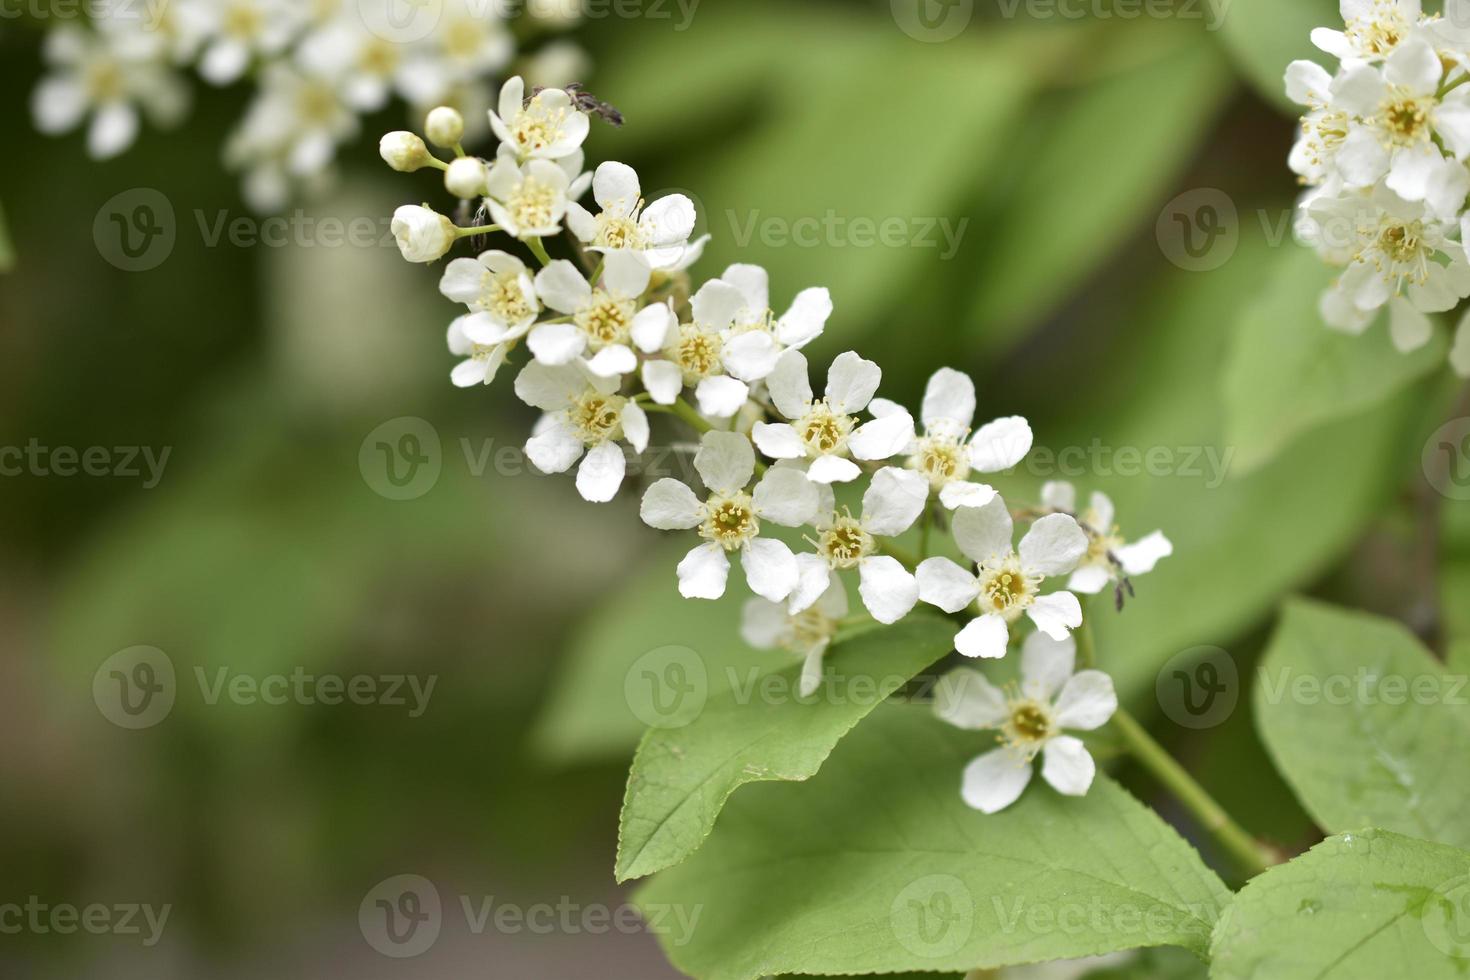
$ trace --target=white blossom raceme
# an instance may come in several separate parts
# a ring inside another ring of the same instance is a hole
[[[568,209],[567,223],[572,232],[592,251],[606,252],[631,251],[640,254],[653,270],[674,271],[686,268],[699,258],[708,239],[707,235],[691,244],[689,240],[695,226],[696,212],[692,201],[684,194],[667,195],[645,206],[638,176],[630,166],[613,161],[601,163],[595,172],[592,184],[593,197],[602,210],[595,217],[580,204],[572,203]]]
[[[964,730],[998,730],[1002,745],[970,761],[963,773],[961,795],[967,805],[988,814],[999,812],[1017,800],[1031,779],[1033,758],[1043,755],[1042,778],[1062,795],[1085,796],[1095,777],[1096,765],[1081,739],[1063,732],[1096,730],[1108,721],[1119,707],[1112,680],[1097,669],[1074,672],[1075,644],[1070,636],[1058,641],[1038,632],[1029,636],[1023,646],[1019,687],[1004,691],[991,684],[980,670],[960,667],[941,678],[935,689],[934,709],[938,717]]]
[[[489,113],[490,124],[497,138],[522,161],[535,159],[556,160],[570,156],[579,151],[589,132],[590,122],[587,116],[576,108],[567,92],[561,89],[545,89],[526,100],[524,80],[518,76],[506,81],[499,94],[498,111]]]
[[[988,485],[968,480],[972,472],[985,474],[1007,471],[1021,462],[1033,446],[1033,434],[1028,422],[1019,416],[996,419],[969,435],[976,406],[975,385],[967,375],[949,368],[941,368],[929,379],[920,411],[924,432],[903,448],[908,466],[923,475],[946,508],[983,506],[996,496],[996,491]],[[904,418],[909,429],[913,429],[912,419],[904,408],[886,399],[874,399],[869,409],[877,419]]]
[[[1012,544],[1013,522],[1004,499],[998,496],[981,508],[961,508],[954,513],[952,531],[960,550],[978,566],[974,573],[944,557],[927,558],[916,570],[921,600],[954,614],[975,603],[980,614],[955,636],[956,651],[970,658],[1001,658],[1007,652],[1011,627],[1025,614],[1042,632],[1060,641],[1083,622],[1080,601],[1070,591],[1040,592],[1046,578],[1073,573],[1089,549],[1089,538],[1072,516],[1052,513],[1036,521],[1014,550]]]
[[[516,394],[526,403],[545,412],[525,448],[528,458],[545,473],[562,473],[581,460],[576,479],[577,490],[589,502],[607,502],[615,496],[626,474],[626,460],[619,440],[626,440],[635,452],[643,452],[648,446],[649,428],[646,415],[633,399],[617,394],[620,380],[597,377],[580,362],[554,367],[533,361],[520,371],[515,383]]]
[[[570,261],[556,259],[538,273],[535,281],[537,293],[546,306],[570,318],[570,322],[538,324],[530,333],[527,343],[537,360],[551,364],[569,363],[589,352],[588,368],[600,376],[613,377],[633,372],[639,364],[632,348],[632,333],[640,298],[649,285],[651,271],[639,253],[621,252],[608,255],[596,288]]]
[[[508,234],[515,238],[546,237],[558,234],[569,203],[570,179],[564,167],[545,159],[532,159],[523,166],[508,155],[501,155],[490,169],[487,181],[487,204],[494,222]]]
[[[911,528],[924,509],[928,490],[921,476],[908,470],[885,466],[875,474],[863,498],[861,516],[833,509],[830,487],[826,489],[823,512],[812,523],[816,530],[815,552],[797,556],[801,579],[789,603],[792,613],[809,609],[829,588],[836,572],[856,568],[859,574],[859,592],[868,611],[879,623],[892,624],[909,613],[920,596],[919,582],[896,558],[881,553],[878,538],[898,536]],[[789,468],[779,464],[772,472]]]
[[[798,690],[801,697],[809,697],[817,690],[821,682],[824,656],[849,608],[847,593],[840,580],[835,578],[814,605],[798,613],[791,613],[788,604],[757,597],[750,599],[742,610],[741,636],[746,642],[757,649],[784,649],[801,657],[803,661]]]
[[[447,253],[457,238],[457,228],[449,218],[428,208],[414,205],[405,205],[395,211],[391,224],[391,229],[403,257],[408,261],[416,263],[430,263],[436,261]]]
[[[745,435],[717,430],[704,434],[694,465],[710,495],[703,501],[683,482],[666,478],[655,482],[642,497],[641,516],[646,524],[660,530],[696,529],[703,542],[690,551],[678,566],[679,591],[686,598],[717,599],[725,593],[731,553],[738,553],[749,585],[757,595],[776,603],[786,599],[798,583],[797,561],[787,544],[761,535],[762,522],[796,528],[810,521],[818,505],[818,489],[796,469],[771,467],[752,490],[747,490],[757,467],[754,451]]]
[[[1151,572],[1159,560],[1173,554],[1173,545],[1162,531],[1156,531],[1137,541],[1128,544],[1120,535],[1114,522],[1115,512],[1113,503],[1107,495],[1095,491],[1090,496],[1088,509],[1077,514],[1077,496],[1075,487],[1068,482],[1054,481],[1043,485],[1041,496],[1043,506],[1059,512],[1073,514],[1088,535],[1089,549],[1068,581],[1068,589],[1076,593],[1095,594],[1122,577],[1133,577]]]
[[[913,441],[913,422],[906,414],[874,419],[859,426],[857,417],[871,402],[882,379],[879,366],[850,351],[837,356],[830,367],[823,399],[814,399],[805,356],[799,350],[789,350],[781,355],[766,382],[772,402],[787,422],[754,424],[753,437],[760,450],[773,459],[809,459],[808,476],[816,483],[850,482],[862,473],[852,458],[869,461],[884,460],[898,453]]]

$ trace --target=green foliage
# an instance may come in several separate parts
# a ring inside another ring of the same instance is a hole
[[[1335,59],[1316,48],[1309,39],[1313,28],[1339,26],[1342,22],[1336,0],[1212,0],[1219,28],[1215,33],[1243,75],[1261,97],[1290,115],[1297,115],[1300,109],[1286,98],[1283,79],[1286,66],[1293,60],[1306,58],[1331,67]]]
[[[796,696],[800,664],[759,678],[753,670],[744,683],[736,679],[726,693],[707,702],[694,720],[682,728],[651,729],[641,743],[631,771],[620,824],[617,873],[619,881],[648,875],[682,862],[702,844],[731,793],[746,782],[806,779],[815,774],[839,740],[888,696],[951,649],[954,623],[931,616],[917,615],[889,629],[873,629],[833,646],[826,656],[826,686],[807,700]]]
[[[1366,830],[1333,837],[1285,865],[1273,869],[1247,884],[1221,919],[1213,941],[1211,977],[1215,980],[1299,980],[1306,977],[1331,977],[1335,980],[1382,980],[1393,976],[1422,980],[1464,977],[1466,960],[1451,957],[1464,946],[1465,915],[1450,900],[1470,887],[1470,853],[1380,830]]]
[[[689,860],[657,877],[637,894],[638,903],[702,907],[700,926],[687,945],[666,947],[675,966],[702,980],[750,980],[773,972],[832,973],[957,970],[1089,955],[1147,945],[1181,945],[1203,954],[1212,928],[1230,893],[1168,825],[1103,775],[1083,798],[1063,798],[1037,779],[1016,805],[992,817],[968,809],[959,798],[960,773],[971,758],[990,747],[985,736],[949,728],[913,706],[890,705],[879,709],[844,741],[816,778],[805,784],[754,786],[731,801],[708,844]]]
[[[1246,308],[1237,323],[1235,341],[1223,377],[1227,443],[1238,449],[1237,462],[1241,474],[1255,470],[1291,445],[1293,440],[1318,425],[1372,408],[1421,377],[1443,367],[1446,341],[1438,332],[1431,343],[1405,356],[1394,349],[1382,318],[1362,336],[1351,336],[1325,327],[1317,310],[1318,297],[1338,273],[1308,248],[1290,247],[1278,254],[1275,267],[1259,298]]]
[[[1304,601],[1289,603],[1265,660],[1255,694],[1257,723],[1273,758],[1315,819],[1329,831],[1373,825],[1442,843],[1470,848],[1470,768],[1470,695],[1463,676],[1448,676],[1407,630],[1396,622]]]

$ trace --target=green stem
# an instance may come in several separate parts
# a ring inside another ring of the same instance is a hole
[[[1248,875],[1253,877],[1267,870],[1276,862],[1274,856],[1238,824],[1179,763],[1148,732],[1129,712],[1119,707],[1112,719],[1112,724],[1123,740],[1130,754],[1185,806],[1224,851],[1228,853]],[[1077,633],[1079,658],[1083,667],[1094,667],[1096,656],[1090,624],[1085,623]]]
[[[447,171],[449,167],[448,164],[430,155],[423,165],[435,169],[442,171]]]
[[[712,431],[714,426],[700,415],[697,411],[682,398],[679,398],[671,407],[674,414],[701,433]]]
[[[926,505],[922,517],[920,528],[919,552],[921,558],[930,558],[930,535],[933,522],[933,511],[932,506]]]
[[[489,234],[500,231],[500,226],[495,224],[463,228],[458,228],[456,232],[457,237],[461,238],[479,235]]]
[[[525,240],[527,245],[543,267],[548,266],[551,260],[540,237],[531,237]]]

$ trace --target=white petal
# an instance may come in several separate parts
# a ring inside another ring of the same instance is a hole
[[[989,682],[983,673],[973,668],[956,668],[939,679],[933,690],[933,709],[936,716],[954,726],[969,730],[997,729],[1005,721],[1009,713],[1004,693]]]
[[[879,555],[864,559],[859,566],[859,591],[866,607],[877,621],[884,624],[892,624],[907,615],[918,601],[919,591],[917,579],[892,556]]]
[[[701,413],[712,418],[728,418],[736,415],[745,404],[749,396],[749,387],[744,383],[728,376],[716,376],[701,380],[696,388],[696,399]]]
[[[1397,149],[1392,155],[1388,177],[1385,182],[1386,186],[1406,200],[1413,201],[1423,201],[1428,194],[1432,182],[1444,161],[1438,148],[1430,144],[1421,146]]]
[[[1386,83],[1377,68],[1364,62],[1356,62],[1350,65],[1345,65],[1333,81],[1331,88],[1334,107],[1360,117],[1372,117],[1387,95]]]
[[[820,688],[824,664],[824,657],[827,646],[825,642],[808,654],[804,661],[799,684],[798,693],[802,698],[810,697]]]
[[[137,111],[127,103],[114,103],[101,107],[95,114],[88,133],[88,152],[95,159],[109,159],[121,153],[132,145],[138,132],[139,122]]]
[[[916,575],[920,590],[920,599],[951,614],[960,612],[978,597],[980,588],[976,575],[947,558],[941,557],[932,557],[921,562],[917,568]]]
[[[532,329],[527,339],[527,344],[537,362],[546,365],[569,365],[585,350],[586,336],[572,323],[542,323]]]
[[[1113,682],[1107,674],[1097,670],[1084,670],[1074,675],[1065,683],[1054,705],[1055,719],[1059,726],[1066,729],[1088,731],[1096,729],[1108,721],[1118,708],[1118,701]]]
[[[647,525],[656,529],[665,530],[687,529],[695,527],[702,522],[704,515],[702,505],[694,491],[681,481],[665,477],[657,481],[648,488],[643,497],[640,508],[640,516]]]
[[[901,452],[913,442],[915,434],[912,418],[906,412],[875,419],[860,426],[849,439],[849,447],[854,458],[862,460],[880,460],[887,459]]]
[[[539,470],[547,474],[564,473],[583,455],[586,446],[564,422],[546,427],[528,440],[525,449],[528,457]]]
[[[864,359],[851,350],[836,356],[829,370],[826,396],[830,409],[839,414],[855,414],[863,410],[874,396],[881,381],[881,370],[876,363]]]
[[[832,573],[827,563],[816,554],[804,553],[796,556],[798,571],[798,584],[789,599],[788,606],[792,614],[798,614],[816,604],[833,588],[842,589],[841,583]]]
[[[1402,41],[1389,55],[1384,64],[1383,79],[1391,85],[1402,87],[1417,95],[1428,95],[1433,93],[1438,86],[1443,70],[1439,58],[1431,44],[1421,37],[1411,36]]]
[[[749,645],[757,649],[774,649],[780,645],[790,626],[790,622],[785,605],[758,597],[747,600],[742,609],[740,632],[743,640]]]
[[[650,437],[650,429],[646,413],[636,402],[628,401],[624,407],[621,418],[624,437],[635,452],[642,453],[647,449]]]
[[[721,352],[721,359],[729,374],[745,382],[753,382],[765,379],[774,369],[780,355],[780,350],[771,335],[762,331],[746,331],[724,343]]]
[[[1082,622],[1082,612],[1079,600],[1069,591],[1059,591],[1037,597],[1027,609],[1027,614],[1039,629],[1053,639],[1060,640],[1066,637],[1071,629],[1079,627]]]
[[[745,300],[746,318],[747,323],[753,318],[763,316],[769,307],[769,277],[767,271],[761,266],[750,264],[731,264],[718,278],[738,288]]]
[[[1023,644],[1020,671],[1023,690],[1027,697],[1049,702],[1072,676],[1075,668],[1076,650],[1075,641],[1070,635],[1061,640],[1056,640],[1039,631],[1029,635]]]
[[[812,399],[812,391],[809,380],[807,360],[803,354],[795,350],[789,350],[782,354],[766,381],[769,394],[776,408],[788,419],[797,419],[804,415]]]
[[[857,479],[861,474],[860,468],[850,460],[835,456],[822,456],[812,462],[807,472],[808,478],[817,483],[826,484],[850,482]]]
[[[921,421],[929,433],[941,432],[957,434],[968,431],[972,423],[976,405],[975,387],[971,377],[948,367],[937,370],[927,383],[921,413]]]
[[[885,466],[877,472],[863,498],[862,524],[865,530],[874,535],[892,537],[907,531],[923,512],[928,496],[928,481],[916,471]]]
[[[1009,641],[1009,630],[1004,618],[996,614],[987,614],[970,622],[955,637],[955,649],[964,656],[972,658],[996,659],[1003,658],[1006,654]]]
[[[601,350],[587,362],[587,369],[601,378],[614,378],[633,372],[638,366],[637,357],[630,348],[620,344],[615,344]]]
[[[39,84],[32,97],[32,112],[38,130],[49,135],[57,135],[73,129],[83,118],[88,107],[88,96],[85,88],[80,82],[68,77],[55,77],[45,79]]]
[[[997,748],[975,759],[966,766],[963,774],[961,795],[967,805],[988,814],[997,813],[1012,804],[1021,794],[1031,779],[1032,765],[1019,753],[1006,748]]]
[[[1094,780],[1096,768],[1095,763],[1081,740],[1071,736],[1057,736],[1048,741],[1043,750],[1042,776],[1057,792],[1071,796],[1084,796]]]
[[[614,251],[606,255],[602,277],[602,285],[614,295],[630,299],[639,297],[647,290],[651,277],[651,269],[641,255],[632,251]]]
[[[1028,573],[1049,576],[1063,575],[1072,572],[1089,550],[1089,537],[1072,516],[1064,514],[1051,514],[1038,519],[1020,542],[1018,550],[1023,570]]]
[[[568,207],[566,218],[568,227],[578,240],[586,244],[594,241],[598,232],[598,225],[595,217],[584,207],[575,201],[570,201]]]
[[[787,527],[798,527],[810,521],[816,513],[819,502],[818,490],[803,473],[795,469],[777,467],[769,469],[756,486],[753,496],[753,505],[759,517]]]
[[[453,301],[466,304],[471,304],[480,297],[485,278],[488,270],[479,260],[467,258],[455,258],[447,264],[439,285],[440,294]]]
[[[961,551],[978,565],[1010,553],[1013,533],[1013,522],[1004,499],[997,496],[980,508],[962,508],[956,511],[952,523],[953,536]]]
[[[705,485],[713,491],[728,495],[743,491],[755,472],[755,455],[748,438],[743,434],[717,430],[703,434],[701,446],[695,456],[694,465]]]
[[[673,362],[661,361],[647,361],[642,365],[641,375],[644,386],[657,404],[670,406],[676,402],[683,388],[683,377],[681,369]]]
[[[647,234],[655,247],[682,246],[693,232],[697,219],[697,213],[693,203],[685,194],[671,194],[656,200],[646,207],[639,221],[640,228]]]
[[[1033,442],[1032,431],[1026,419],[1019,417],[1007,417],[990,422],[976,432],[970,443],[969,456],[972,466],[981,473],[994,473],[1010,469],[1020,463],[1031,449]]]
[[[1172,542],[1160,531],[1156,531],[1138,541],[1115,549],[1115,554],[1123,566],[1125,572],[1130,575],[1141,575],[1152,571],[1158,561],[1173,554]]]
[[[798,294],[786,314],[779,318],[775,326],[776,336],[780,343],[791,348],[802,348],[822,333],[833,310],[833,304],[828,290],[823,287],[813,287],[804,290]]]
[[[563,314],[574,314],[591,303],[592,291],[586,279],[574,264],[566,260],[555,260],[536,274],[535,280],[536,291],[545,305]]]
[[[1093,526],[1094,530],[1106,533],[1113,527],[1115,515],[1115,508],[1113,503],[1107,495],[1099,491],[1094,491],[1089,498],[1089,514],[1083,518]]]
[[[737,314],[744,307],[744,298],[736,287],[718,280],[710,280],[701,287],[691,300],[691,305],[695,322],[703,327],[719,330],[731,326]]]
[[[1344,32],[1325,28],[1316,28],[1311,31],[1310,36],[1312,43],[1320,49],[1341,59],[1349,58],[1354,55],[1354,51]]]
[[[1396,298],[1389,303],[1389,330],[1393,344],[1398,351],[1405,353],[1415,350],[1429,342],[1433,331],[1432,323],[1426,315],[1414,309],[1410,303],[1400,298]]]
[[[641,185],[637,174],[633,168],[617,161],[607,161],[598,166],[594,176],[593,187],[594,199],[602,209],[624,217],[630,215],[636,207],[641,197]]]
[[[741,560],[750,589],[758,595],[773,601],[784,601],[798,585],[799,571],[795,556],[784,542],[769,538],[756,538],[746,544],[741,553]]]
[[[680,594],[686,598],[719,599],[725,592],[730,565],[727,555],[719,545],[707,542],[691,550],[679,564],[677,568]]]
[[[1094,595],[1099,593],[1108,586],[1112,579],[1109,568],[1100,564],[1092,564],[1079,567],[1069,578],[1067,584],[1067,589],[1072,592],[1087,595]]]
[[[752,433],[756,446],[767,456],[773,459],[797,459],[805,456],[805,447],[799,435],[793,426],[785,423],[771,424],[757,421],[753,426]]]
[[[656,353],[668,346],[678,325],[677,317],[667,304],[655,304],[642,309],[634,316],[630,329],[632,338],[636,346],[646,353]]]
[[[1308,60],[1295,60],[1288,65],[1285,75],[1286,90],[1289,98],[1300,105],[1315,106],[1325,104],[1330,97],[1330,88],[1332,77],[1325,69],[1316,63]]]
[[[576,477],[576,486],[582,497],[590,502],[607,502],[615,497],[623,481],[626,471],[626,461],[622,446],[613,442],[606,442],[595,447],[583,458]]]
[[[997,497],[997,492],[992,486],[967,481],[953,480],[942,486],[939,496],[941,503],[946,509],[953,510],[960,508],[976,508],[983,507]]]
[[[1370,129],[1360,127],[1352,129],[1339,148],[1336,158],[1336,165],[1343,177],[1351,186],[1364,187],[1371,186],[1389,170],[1390,154]]]
[[[487,382],[486,362],[476,359],[467,359],[456,365],[451,371],[451,382],[457,387],[466,388],[483,384]]]

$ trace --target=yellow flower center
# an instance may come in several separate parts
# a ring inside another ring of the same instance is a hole
[[[1008,621],[1016,620],[1033,601],[1037,593],[1041,580],[1040,576],[1028,576],[1022,571],[1018,558],[1013,554],[993,565],[982,568],[980,575],[981,592],[979,603],[983,610],[1000,614]]]
[[[815,456],[830,455],[843,449],[853,428],[854,421],[852,417],[836,413],[822,400],[813,403],[796,426],[798,432],[810,453]]]
[[[718,544],[727,551],[736,550],[758,535],[760,526],[750,495],[738,493],[731,496],[715,495],[706,502],[706,518],[700,529],[701,536]]]
[[[604,213],[597,218],[598,229],[593,244],[597,246],[612,249],[628,249],[639,250],[647,248],[649,244],[647,237],[637,223],[630,218],[611,215]]]
[[[615,297],[603,290],[594,291],[592,304],[575,315],[575,322],[587,336],[594,350],[610,344],[629,343],[631,322],[636,311],[635,301]]]
[[[506,204],[518,226],[523,229],[541,229],[554,225],[557,214],[557,191],[552,185],[528,176],[517,185]]]
[[[720,372],[722,368],[721,356],[722,342],[718,333],[691,323],[680,325],[674,357],[684,373],[686,381],[696,381]]]
[[[849,569],[855,567],[874,550],[874,538],[862,526],[860,521],[848,514],[835,515],[832,525],[822,531],[819,540],[815,542],[819,552],[833,569]]]
[[[1034,757],[1044,745],[1057,731],[1050,706],[1037,700],[1021,697],[1013,687],[1008,693],[1008,716],[1001,726],[1000,740],[1009,747],[1024,754],[1028,760]]]
[[[500,323],[508,326],[518,324],[534,314],[534,310],[527,298],[517,273],[507,272],[496,274],[487,270],[480,295],[475,304],[479,309],[490,314]]]
[[[587,446],[594,446],[618,437],[621,433],[621,417],[626,399],[617,395],[606,395],[590,390],[574,402],[570,415],[571,422],[579,437]]]
[[[959,440],[943,436],[927,436],[920,440],[918,449],[907,461],[908,467],[924,475],[934,488],[940,488],[952,481],[966,479],[970,472],[970,464],[964,447]]]
[[[569,111],[566,107],[551,110],[546,107],[540,95],[536,95],[528,106],[519,111],[507,124],[513,139],[525,153],[544,149],[560,138],[562,127]]]
[[[1381,119],[1391,144],[1399,146],[1410,146],[1430,139],[1429,114],[1434,100],[1430,98],[1417,98],[1402,93],[1382,106]]]

